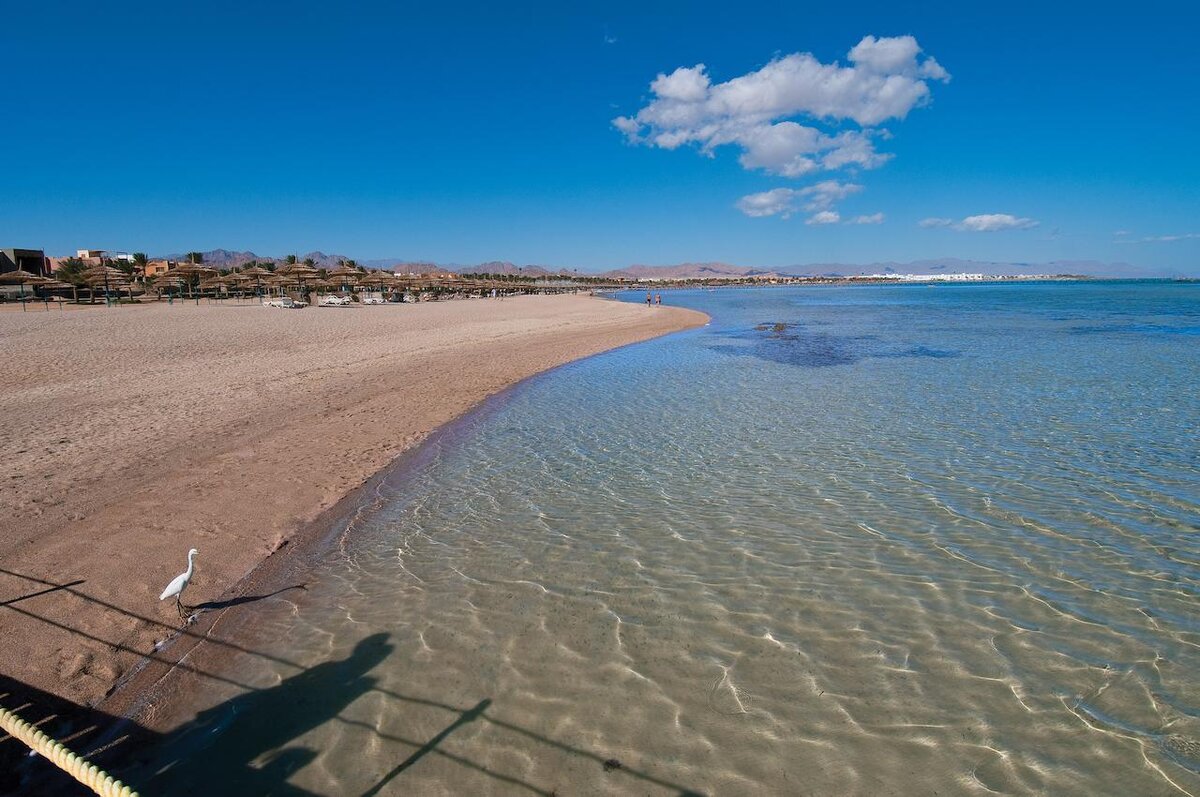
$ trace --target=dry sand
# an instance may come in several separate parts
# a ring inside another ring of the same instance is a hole
[[[704,315],[676,308],[653,308],[574,295],[293,311],[258,307],[179,304],[41,312],[0,312],[4,364],[0,381],[0,673],[78,703],[95,704],[179,622],[172,604],[158,602],[158,593],[184,566],[188,547],[201,550],[188,600],[210,601],[236,594],[238,584],[268,556],[312,525],[314,519],[395,457],[491,394],[533,374],[593,353],[704,323]],[[82,581],[70,590],[53,586]]]

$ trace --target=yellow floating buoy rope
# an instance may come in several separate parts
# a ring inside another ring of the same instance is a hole
[[[102,797],[139,797],[136,792],[94,765],[45,733],[7,709],[0,707],[0,728],[51,762]]]

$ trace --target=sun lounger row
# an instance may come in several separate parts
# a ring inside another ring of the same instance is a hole
[[[300,309],[308,306],[307,302],[292,299],[291,297],[285,296],[276,298],[264,299],[262,303],[264,307],[272,307],[294,309]]]

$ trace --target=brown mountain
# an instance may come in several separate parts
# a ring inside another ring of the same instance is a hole
[[[453,269],[430,262],[410,261],[389,261],[380,260],[369,262],[376,267],[381,267],[399,274],[442,274],[455,273]]]
[[[473,266],[464,266],[457,268],[460,273],[494,274],[515,275],[531,277],[539,277],[556,273],[540,266],[533,265],[519,266],[507,261],[490,261]]]
[[[740,278],[756,276],[778,276],[781,272],[774,270],[735,266],[725,263],[712,262],[708,263],[687,263],[663,266],[633,265],[626,268],[608,271],[598,276],[631,279],[719,279]]]

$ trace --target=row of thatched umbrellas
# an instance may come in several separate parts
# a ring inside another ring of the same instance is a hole
[[[22,310],[26,310],[24,289],[26,285],[35,286],[35,299],[36,297],[36,285],[47,289],[58,288],[68,288],[73,287],[67,283],[37,275],[21,269],[0,274],[0,284],[18,285]]]
[[[363,272],[349,266],[343,266],[328,272],[323,278],[317,269],[303,264],[289,264],[270,272],[256,265],[236,272],[221,275],[216,269],[199,264],[183,263],[167,272],[150,276],[152,290],[159,292],[182,289],[187,286],[190,294],[193,278],[200,277],[197,286],[201,291],[255,288],[259,294],[263,287],[278,289],[294,286],[346,291],[354,287],[362,287],[382,291],[388,290],[440,288],[466,291],[507,290],[513,288],[511,284],[492,280],[442,279],[416,275],[404,276],[382,271]],[[129,290],[132,298],[132,281],[128,274],[112,266],[98,265],[83,272],[84,280],[92,290],[104,288],[106,295],[111,290]],[[71,289],[74,285],[21,270],[0,274],[0,284],[18,284],[23,302],[25,285],[47,289]]]
[[[269,271],[257,266],[226,274],[218,274],[209,268],[207,278],[201,280],[198,287],[203,290],[237,287],[245,288],[252,284],[256,287],[278,288],[295,285],[322,290],[336,290],[347,291],[359,287],[382,291],[390,289],[453,288],[469,290],[513,287],[506,283],[479,280],[439,279],[423,276],[404,276],[382,271],[363,271],[344,265],[323,275],[315,268],[298,263]],[[164,275],[179,273],[183,266]]]

